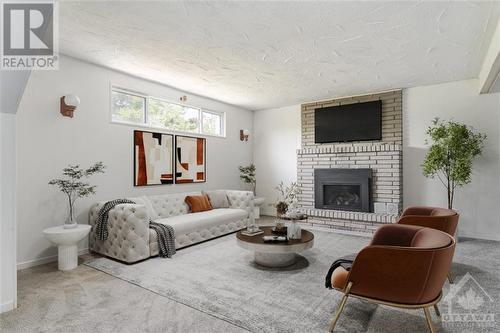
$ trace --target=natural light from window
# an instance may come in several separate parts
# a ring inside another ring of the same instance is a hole
[[[146,101],[145,97],[122,92],[118,91],[112,91],[112,120],[115,121],[135,123],[145,123],[145,107]]]
[[[172,103],[154,98],[150,98],[148,108],[148,124],[154,127],[162,127],[177,131],[192,132],[198,132],[199,126],[199,114],[200,110],[193,108]]]
[[[122,123],[137,124],[149,127],[189,133],[197,133],[215,136],[224,136],[224,118],[225,114],[222,112],[203,110],[199,108],[184,105],[153,97],[116,88],[112,88],[111,95],[111,103],[112,121]]]
[[[202,114],[202,125],[203,133],[208,134],[214,135],[218,135],[222,132],[221,126],[222,122],[222,118],[221,114],[203,111]]]

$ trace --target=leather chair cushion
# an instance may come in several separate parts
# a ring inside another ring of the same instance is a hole
[[[451,241],[447,234],[439,232],[435,232],[433,229],[427,228],[422,228],[417,231],[414,235],[410,245],[411,247],[422,248],[428,248],[426,249],[435,248],[440,248],[448,246],[451,244]]]
[[[408,225],[399,225],[395,229],[393,224],[389,224],[381,227],[376,231],[371,241],[371,245],[398,246],[406,247],[411,246],[411,243],[415,234],[419,230],[423,227]]]
[[[387,225],[383,226],[374,234],[371,245],[397,246],[402,247],[409,247],[433,249],[445,247],[451,244],[450,238],[445,234],[438,232],[434,232],[434,229],[418,226],[399,224],[394,225]]]
[[[347,284],[349,273],[346,269],[340,266],[333,271],[331,279],[331,283],[334,288],[343,291],[345,288]]]

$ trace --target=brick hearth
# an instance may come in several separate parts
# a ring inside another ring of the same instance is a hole
[[[299,208],[311,217],[308,222],[316,226],[328,227],[340,230],[361,233],[373,233],[381,223],[393,223],[402,208],[402,95],[400,90],[390,92],[311,103],[302,105],[302,148],[297,151],[298,175],[297,179],[301,192],[299,196]],[[382,100],[382,141],[377,141],[331,144],[314,144],[314,109],[324,107],[370,101]],[[314,172],[315,168],[371,168],[373,172],[373,186],[372,191],[374,203],[374,213],[349,212],[343,211],[318,209],[314,209]]]

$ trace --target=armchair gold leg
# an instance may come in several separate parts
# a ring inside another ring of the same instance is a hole
[[[424,311],[427,323],[429,330],[431,333],[435,333],[435,332],[432,321],[428,306],[422,309],[424,309]]]
[[[440,311],[437,304],[434,304],[434,308],[437,316],[440,317],[441,315]]]
[[[451,272],[449,272],[447,276],[448,280],[450,284],[453,284],[454,282]]]
[[[330,325],[329,332],[333,332],[333,331],[340,316],[343,310],[345,305],[351,288],[353,283],[351,282],[349,282],[346,288],[345,294],[344,295],[338,308],[332,321]]]

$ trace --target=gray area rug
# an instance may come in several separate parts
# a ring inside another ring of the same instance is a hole
[[[211,315],[253,332],[326,332],[332,316],[341,298],[340,292],[324,289],[324,277],[332,262],[338,258],[358,251],[370,241],[366,238],[312,230],[315,235],[315,244],[313,248],[302,253],[297,263],[285,269],[266,269],[253,264],[253,254],[237,246],[234,234],[181,250],[172,259],[154,258],[129,266],[107,258],[98,258],[85,264],[94,268]],[[408,311],[374,305],[350,298],[335,331],[358,332],[426,332],[427,328],[421,311]],[[461,243],[456,258],[462,256],[465,262],[454,264],[454,271],[457,280],[467,272],[471,272],[497,302],[499,289],[498,265],[491,271],[485,271],[480,268],[484,263],[473,252],[475,243]],[[448,332],[471,332],[470,328],[443,325],[433,313],[436,329]],[[497,327],[477,327],[473,332],[495,332]],[[498,252],[498,243],[490,242],[488,247]],[[441,304],[441,311],[447,314],[447,304]],[[492,303],[492,310],[498,314],[498,306]],[[479,250],[486,255],[484,246]],[[447,295],[448,283],[443,292]],[[472,267],[468,262],[477,262]],[[466,251],[467,255],[461,255],[461,251]]]

